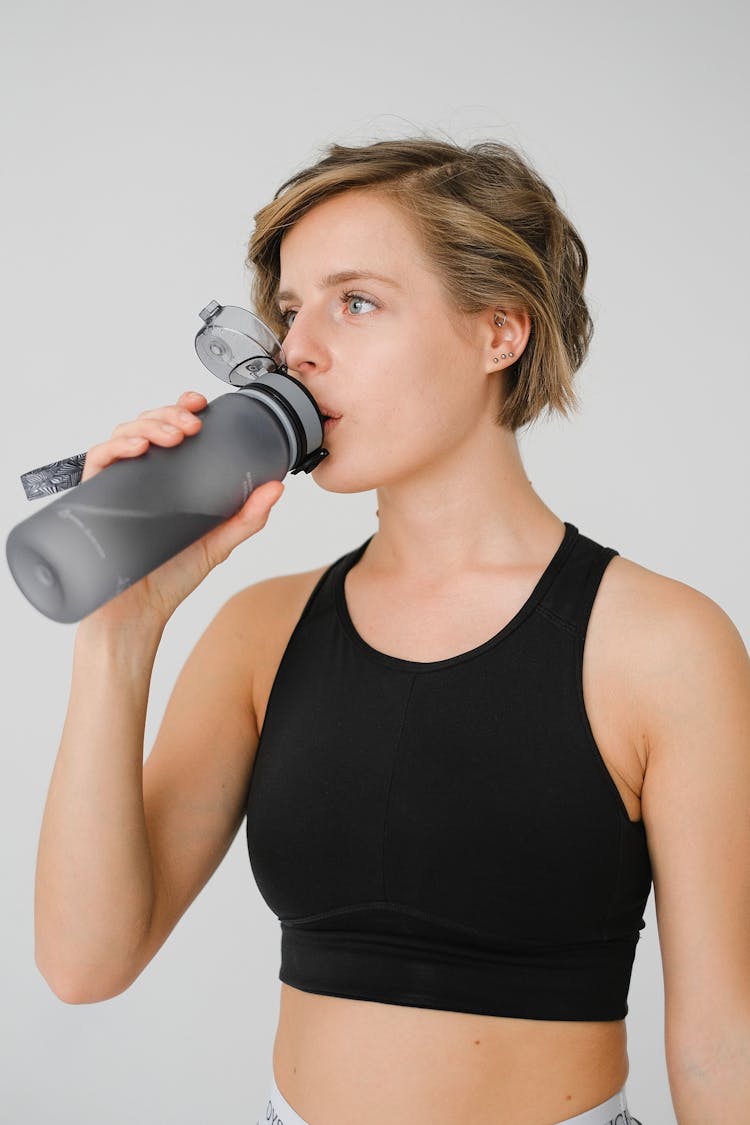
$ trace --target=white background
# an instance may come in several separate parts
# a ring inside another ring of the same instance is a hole
[[[254,214],[287,175],[317,157],[328,142],[356,143],[428,130],[464,143],[490,138],[515,144],[533,161],[581,232],[591,258],[587,292],[596,328],[589,359],[577,378],[584,410],[571,421],[544,421],[520,437],[527,473],[550,508],[591,537],[645,566],[698,588],[724,608],[748,642],[750,549],[747,527],[748,435],[747,4],[723,0],[709,4],[529,0],[513,5],[467,0],[452,8],[387,3],[223,4],[5,1],[1,50],[3,418],[1,493],[5,532],[38,508],[25,501],[19,474],[105,439],[115,425],[194,387],[212,398],[227,390],[203,368],[192,346],[200,309],[210,301],[248,306],[250,282],[242,264]],[[279,925],[259,895],[249,869],[242,829],[223,864],[149,967],[126,993],[105,1003],[70,1007],[54,996],[34,966],[33,883],[39,825],[66,707],[75,627],[50,622],[24,600],[5,566],[0,577],[4,634],[2,836],[3,945],[0,972],[0,1121],[30,1125],[193,1125],[234,1120],[252,1125],[265,1102],[278,1007]],[[330,495],[303,473],[286,479],[286,492],[263,533],[244,544],[182,605],[168,626],[154,669],[147,727],[148,752],[174,680],[193,643],[231,593],[263,577],[321,566],[363,542],[375,529],[375,494]],[[674,1125],[663,1046],[662,976],[652,894],[637,954],[629,1000],[629,1107],[647,1125]]]

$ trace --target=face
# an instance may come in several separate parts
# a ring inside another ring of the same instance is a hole
[[[496,405],[497,386],[488,375],[486,333],[472,332],[472,320],[455,312],[408,222],[396,205],[372,192],[351,190],[313,207],[281,240],[278,302],[288,328],[283,345],[289,371],[312,393],[322,413],[341,415],[340,421],[326,427],[324,445],[331,453],[311,474],[322,487],[335,492],[364,491],[427,473],[463,443],[468,445],[472,431]]]

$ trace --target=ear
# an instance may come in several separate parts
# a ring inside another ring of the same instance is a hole
[[[522,309],[515,310],[498,307],[492,307],[481,314],[481,326],[486,354],[486,367],[488,371],[505,369],[516,362],[527,345],[531,329],[531,321],[528,312]]]

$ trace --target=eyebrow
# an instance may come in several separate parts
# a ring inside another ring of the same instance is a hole
[[[329,288],[337,286],[345,282],[367,279],[376,280],[398,289],[403,287],[393,279],[368,270],[348,268],[325,276],[321,278],[319,284],[321,288]],[[279,291],[276,295],[276,300],[280,302],[285,300],[296,299],[297,295],[291,290],[285,289]]]

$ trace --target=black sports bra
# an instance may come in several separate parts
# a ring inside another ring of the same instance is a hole
[[[395,1004],[533,1019],[598,1021],[624,1019],[634,955],[652,878],[644,824],[632,821],[598,750],[585,712],[582,684],[583,647],[589,615],[604,569],[617,551],[595,543],[566,521],[564,538],[522,609],[485,644],[447,659],[422,664],[379,653],[359,636],[347,611],[343,578],[365,552],[369,540],[328,567],[313,591],[284,652],[271,692],[248,795],[246,842],[259,891],[281,922],[281,980],[304,991]]]

